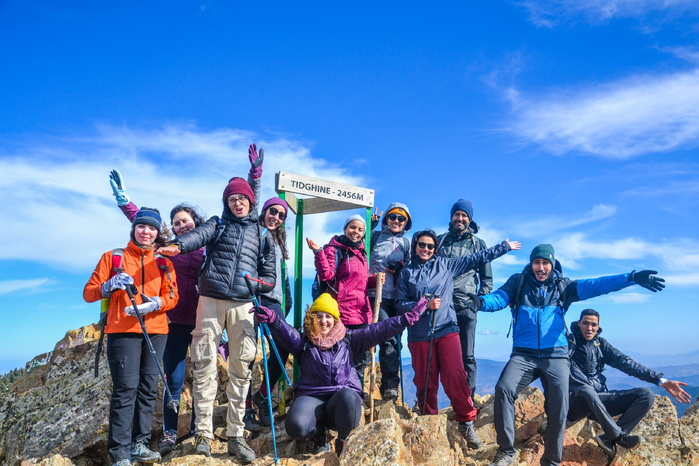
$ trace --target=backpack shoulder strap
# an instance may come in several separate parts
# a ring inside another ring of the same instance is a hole
[[[174,293],[172,281],[167,264],[167,260],[164,255],[159,254],[155,254],[156,262],[160,271],[161,277],[165,274],[170,284],[170,298],[174,300]]]
[[[520,274],[517,281],[514,297],[512,302],[510,302],[511,311],[512,315],[512,319],[508,331],[507,337],[509,338],[511,332],[516,324],[518,312],[518,308],[521,301],[521,296],[523,292],[524,281],[526,274],[526,267]]]

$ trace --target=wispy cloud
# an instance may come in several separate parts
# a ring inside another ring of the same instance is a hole
[[[650,15],[655,15],[664,14],[670,16],[686,13],[695,13],[699,11],[699,7],[695,1],[691,0],[525,0],[520,2],[530,13],[533,22],[540,26],[553,27],[564,21],[575,20],[581,20],[593,23],[604,22],[616,18],[644,18]]]
[[[514,120],[509,129],[527,142],[538,144],[555,153],[562,154],[570,152],[623,159],[649,153],[664,152],[683,147],[694,147],[699,141],[699,70],[695,70],[659,76],[637,76],[599,87],[573,89],[535,96],[518,92],[514,102]],[[510,91],[505,91],[506,97],[512,99]]]
[[[0,192],[4,217],[13,219],[13,227],[0,230],[0,241],[14,246],[0,251],[0,260],[16,259],[43,262],[62,269],[77,270],[91,269],[104,251],[121,246],[128,240],[128,224],[115,204],[108,181],[109,170],[118,168],[124,177],[127,192],[135,203],[159,208],[166,218],[171,207],[183,201],[199,206],[209,215],[220,215],[222,191],[231,176],[247,176],[248,168],[247,147],[252,140],[265,149],[262,199],[276,195],[273,187],[274,173],[280,171],[301,172],[305,175],[353,185],[362,185],[362,179],[322,159],[313,157],[308,147],[287,138],[258,135],[247,131],[223,128],[215,131],[201,131],[191,124],[152,130],[99,126],[97,135],[57,139],[47,138],[8,145],[0,150],[0,170],[3,174]],[[308,216],[304,223],[305,234],[322,243],[340,230],[347,212]],[[304,262],[308,272],[313,266],[312,253],[304,250]],[[17,238],[35,238],[41,234],[42,240],[16,241]],[[293,242],[289,241],[290,252],[293,256]],[[293,215],[288,224],[294,225]]]
[[[39,279],[17,280],[12,280],[0,281],[0,295],[3,295],[19,291],[24,291],[28,290],[33,291],[50,283],[50,279],[46,278],[41,278]]]
[[[499,331],[495,330],[485,329],[487,330],[482,330],[478,332],[480,335],[491,336],[495,335],[499,335],[500,333]]]
[[[616,304],[626,304],[643,303],[647,301],[651,298],[652,294],[650,293],[623,292],[610,294],[604,298],[610,300]]]

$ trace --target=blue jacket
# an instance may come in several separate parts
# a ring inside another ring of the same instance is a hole
[[[434,255],[425,263],[417,255],[413,256],[409,265],[403,268],[398,280],[395,297],[395,307],[398,313],[402,314],[412,309],[424,294],[435,295],[441,295],[441,306],[437,310],[434,332],[435,339],[454,332],[459,332],[453,301],[454,283],[454,277],[462,274],[483,264],[491,261],[507,253],[510,249],[506,241],[488,249],[472,254],[455,258],[447,258]],[[432,313],[428,311],[408,330],[408,342],[429,341]]]
[[[563,277],[559,267],[555,267],[548,279],[542,283],[533,278],[529,264],[522,273],[525,275],[518,307],[514,312],[513,345],[513,354],[524,355],[543,358],[568,358],[568,347],[564,314],[571,303],[588,299],[626,288],[635,282],[629,282],[629,273],[590,279],[573,280]],[[516,289],[520,273],[511,276],[504,285],[494,292],[483,297],[483,306],[478,310],[489,312],[501,310],[515,300]],[[565,285],[563,300],[561,302],[557,280],[562,280]]]

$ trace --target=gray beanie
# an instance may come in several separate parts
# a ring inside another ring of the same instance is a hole
[[[366,230],[366,223],[365,219],[361,216],[357,214],[354,214],[346,219],[346,220],[343,227],[343,231],[351,221],[357,220],[361,222],[364,226]]]

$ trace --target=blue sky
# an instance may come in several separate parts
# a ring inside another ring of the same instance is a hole
[[[507,237],[523,242],[523,249],[493,263],[496,287],[525,265],[530,249],[540,242],[552,242],[568,276],[579,279],[652,267],[667,279],[667,291],[654,295],[638,287],[571,307],[569,321],[588,305],[600,310],[605,334],[621,349],[643,353],[673,354],[696,351],[696,304],[699,293],[699,254],[696,250],[699,200],[699,46],[699,5],[686,0],[617,0],[450,2],[355,2],[338,5],[321,2],[158,2],[114,4],[9,0],[0,3],[0,215],[2,219],[0,261],[0,374],[50,349],[68,330],[96,321],[99,305],[83,303],[81,291],[102,252],[127,244],[129,226],[116,207],[107,179],[111,168],[120,168],[133,201],[167,211],[182,200],[197,204],[209,215],[220,215],[220,195],[229,177],[247,173],[246,146],[254,140],[266,150],[263,198],[273,195],[273,173],[282,170],[375,189],[379,210],[396,200],[409,204],[416,229],[446,230],[450,205],[459,197],[472,200],[482,236],[490,245]],[[508,312],[479,316],[477,356],[503,359],[509,354]],[[307,234],[320,244],[339,231],[348,212],[307,217]],[[305,252],[305,277],[312,278],[309,254]]]

